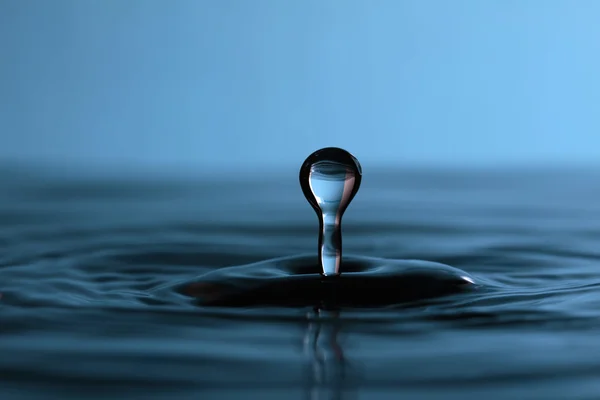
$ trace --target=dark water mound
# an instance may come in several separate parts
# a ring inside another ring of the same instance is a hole
[[[334,308],[343,307],[359,308],[363,307],[384,306],[450,295],[474,289],[478,286],[469,274],[461,270],[439,263],[417,260],[395,260],[369,257],[349,256],[344,257],[341,275],[336,277],[324,277],[319,274],[320,268],[315,255],[300,255],[273,259],[241,266],[223,268],[204,274],[193,281],[179,285],[176,289],[179,293],[195,298],[199,304],[207,306],[220,306],[243,307],[258,306],[305,307],[309,306]]]

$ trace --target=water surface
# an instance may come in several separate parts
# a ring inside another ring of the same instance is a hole
[[[600,173],[594,171],[556,170],[465,171],[371,170],[366,165],[361,189],[343,217],[344,254],[397,259],[422,259],[446,264],[465,270],[491,289],[419,302],[364,309],[314,312],[310,307],[203,307],[167,287],[216,269],[317,251],[318,220],[301,193],[295,171],[269,176],[142,177],[133,175],[65,174],[15,167],[1,170],[0,213],[0,397],[8,399],[125,398],[398,399],[476,398],[499,399],[596,399],[600,393]]]

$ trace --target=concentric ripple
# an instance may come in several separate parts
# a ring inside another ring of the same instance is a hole
[[[366,181],[345,220],[344,244],[348,257],[348,283],[335,307],[313,307],[323,297],[308,284],[316,244],[314,219],[295,183],[262,182],[170,180],[166,183],[116,179],[92,180],[31,175],[6,178],[0,196],[0,357],[1,394],[15,398],[82,398],[93,392],[135,398],[163,398],[226,395],[236,399],[266,390],[275,398],[313,393],[342,395],[350,392],[385,398],[401,393],[412,399],[438,393],[448,398],[485,394],[489,398],[594,398],[599,391],[600,355],[597,339],[600,328],[600,207],[597,175],[565,174],[471,174],[382,172],[383,186],[374,178]],[[460,290],[440,296],[401,297],[419,285],[399,273],[404,259],[427,260],[434,271],[442,264],[465,272],[480,285],[477,290]],[[201,301],[207,290],[192,285],[210,281],[230,286],[219,304]],[[267,286],[247,285],[263,275]],[[360,271],[370,271],[375,278],[369,282]]]

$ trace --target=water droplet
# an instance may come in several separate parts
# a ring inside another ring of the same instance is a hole
[[[300,184],[305,196],[318,215],[320,224],[319,241],[319,260],[322,270],[322,276],[336,276],[340,274],[340,268],[342,252],[341,225],[341,219],[343,214],[360,187],[362,173],[360,164],[356,158],[346,151],[339,148],[330,147],[318,150],[310,155],[304,162],[300,169]]]

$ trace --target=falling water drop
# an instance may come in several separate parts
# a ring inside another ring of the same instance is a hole
[[[341,222],[343,214],[360,187],[362,175],[361,166],[357,159],[345,150],[333,147],[318,150],[311,154],[304,162],[300,169],[300,184],[305,196],[318,215],[320,224],[319,241],[319,260],[323,276],[339,276],[342,253]]]

